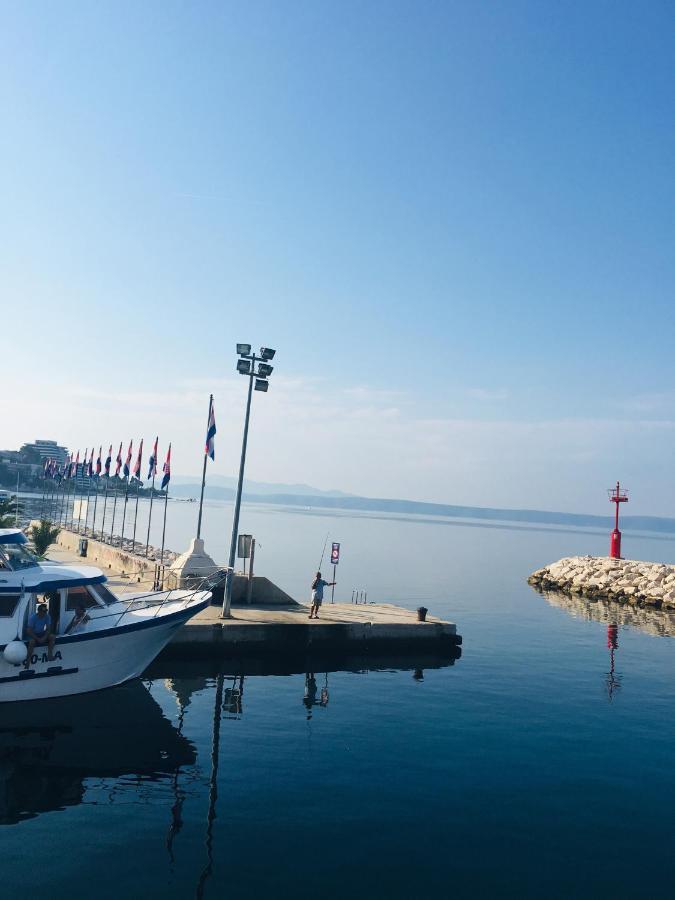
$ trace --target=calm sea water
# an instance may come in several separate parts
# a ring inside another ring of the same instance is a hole
[[[369,600],[419,606],[457,622],[464,639],[463,656],[451,666],[433,657],[357,660],[344,672],[317,658],[282,674],[264,674],[259,661],[211,667],[158,662],[142,682],[81,698],[0,711],[0,884],[13,891],[37,889],[52,897],[164,896],[169,897],[604,897],[671,896],[675,870],[669,839],[675,801],[675,645],[652,631],[675,632],[675,623],[651,613],[626,626],[623,616],[577,603],[560,606],[529,589],[525,579],[532,570],[563,555],[607,552],[608,534],[562,529],[539,530],[498,524],[251,506],[243,510],[241,528],[258,538],[257,570],[304,600],[326,536],[343,544],[336,599],[349,600],[353,589],[367,590]],[[232,506],[211,502],[205,510],[206,549],[221,562],[226,557]],[[624,534],[624,551],[632,557],[674,562],[675,542],[653,536]],[[195,505],[170,504],[167,545],[180,551],[194,532]],[[39,861],[47,862],[45,876],[34,874]],[[307,693],[309,669],[317,683]]]

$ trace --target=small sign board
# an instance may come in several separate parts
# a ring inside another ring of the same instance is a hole
[[[238,534],[237,553],[238,558],[247,559],[251,557],[251,551],[252,535],[248,534]]]
[[[340,543],[332,542],[331,557],[331,564],[335,565],[339,564],[340,556]]]

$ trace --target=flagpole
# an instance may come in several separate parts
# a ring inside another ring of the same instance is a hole
[[[62,484],[61,502],[60,507],[59,521],[61,526],[65,528],[66,496],[66,492],[68,485],[68,480],[66,477],[66,465],[64,468],[61,482]]]
[[[57,509],[56,502],[57,489],[59,485],[53,476],[50,506],[50,520],[53,524],[55,520],[56,510]]]
[[[117,502],[119,482],[119,475],[116,475],[117,481],[114,492],[114,500],[112,520],[111,526],[110,537],[110,543],[112,546],[113,539],[113,535],[115,519]]]
[[[65,464],[63,473],[59,482],[59,488],[60,496],[58,499],[58,506],[57,504],[59,526],[63,525],[63,516],[64,500],[66,483],[65,482]]]
[[[43,468],[43,492],[41,501],[40,512],[40,518],[44,520],[45,502],[46,494],[47,490],[46,473],[46,468]]]
[[[126,482],[125,494],[123,510],[123,517],[120,547],[123,546],[125,526],[129,487],[131,475],[131,461],[133,441],[131,441],[127,453],[127,459],[124,466]]]
[[[83,501],[84,491],[83,480],[79,488],[79,501],[80,505],[78,510],[77,525],[77,533],[81,534],[81,514],[82,510],[81,505]],[[75,491],[78,492],[78,472],[79,462],[75,469]],[[84,459],[86,460],[88,448],[85,449]],[[83,472],[82,479],[84,478],[84,464],[82,471]]]
[[[147,531],[145,555],[146,559],[148,558],[150,532],[151,526],[151,520],[154,496],[155,476],[157,465],[157,452],[158,436],[155,442],[155,446],[153,449],[153,456],[154,460],[152,470],[152,478],[150,502],[148,524]]]
[[[91,486],[91,481],[92,477],[91,472],[91,468],[90,465],[87,469],[87,490],[86,501],[85,516],[84,533],[86,537],[88,530],[88,517],[89,501]],[[93,447],[92,449],[92,456],[93,454]],[[87,465],[85,459],[85,466]]]
[[[168,477],[165,487],[165,499],[163,517],[163,522],[161,548],[159,561],[161,566],[161,584],[160,589],[163,590],[164,584],[164,573],[165,569],[164,564],[163,557],[165,545],[165,538],[167,511],[168,499],[168,489],[170,477],[170,464],[171,444],[170,442],[167,454],[167,459],[164,465],[164,478]]]
[[[151,520],[153,504],[154,494],[155,479],[155,475],[153,474],[152,480],[150,502],[148,523],[146,541],[145,557],[148,558],[149,545],[149,541],[151,525]]]
[[[207,450],[205,445],[202,479],[198,518],[197,533],[196,538],[200,539],[201,529],[203,504],[208,454]],[[206,433],[208,433],[210,423],[213,400],[213,396],[211,393],[209,401],[209,405],[207,419],[207,426]]]
[[[66,484],[66,489],[64,495],[64,528],[68,529],[69,525],[68,520],[69,513],[70,499],[72,492],[72,481],[69,474],[68,480]]]
[[[45,499],[45,508],[44,512],[43,517],[51,521],[51,514],[52,504],[51,502],[53,490],[53,477],[54,476],[50,475],[51,482],[47,484],[47,487]]]
[[[139,498],[140,486],[141,483],[140,478],[138,478],[136,488],[137,486],[136,497],[135,510],[132,543],[132,553],[135,553],[135,542],[137,523],[137,518]]]
[[[106,513],[107,501],[108,490],[110,475],[105,476],[105,486],[104,499],[103,512],[102,523],[100,531],[101,537],[101,541],[105,543],[105,536],[104,529]]]
[[[70,523],[69,530],[74,531],[75,526],[74,521],[74,507],[76,487],[77,475],[77,464],[75,467],[75,475],[71,477],[71,489],[70,493],[71,501],[69,504],[70,508]]]
[[[165,545],[165,539],[166,523],[168,499],[168,485],[166,486],[165,499],[163,517],[163,521],[162,538],[160,556],[160,563],[162,567],[161,588],[163,591],[164,583],[164,566],[163,557]]]
[[[125,475],[126,481],[125,496],[124,500],[123,513],[123,518],[121,534],[121,541],[120,546],[123,547],[125,525],[126,513],[127,508],[129,487],[130,479],[130,475],[126,476]]]

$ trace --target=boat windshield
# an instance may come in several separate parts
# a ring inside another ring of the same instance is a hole
[[[9,569],[15,571],[30,568],[39,565],[38,558],[27,548],[25,544],[4,543],[0,545],[0,568]]]

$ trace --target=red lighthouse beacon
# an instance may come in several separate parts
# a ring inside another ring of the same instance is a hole
[[[618,528],[619,516],[619,504],[628,502],[628,496],[627,492],[621,490],[618,480],[615,488],[608,490],[609,501],[615,503],[615,528],[611,535],[610,546],[610,559],[621,559],[621,533]]]

